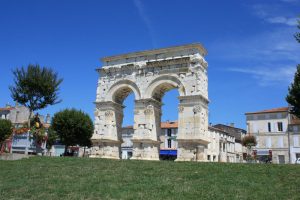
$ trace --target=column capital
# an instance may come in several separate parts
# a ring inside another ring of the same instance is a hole
[[[199,99],[200,100],[205,104],[208,104],[209,102],[209,100],[205,97],[202,95],[189,95],[187,96],[179,96],[178,98],[180,102],[180,104],[187,103],[199,103]]]
[[[118,103],[111,101],[103,101],[99,102],[101,101],[96,102],[98,101],[94,102],[96,104],[96,108],[103,110],[114,109],[122,109],[126,106],[124,106]]]
[[[162,106],[162,103],[152,98],[147,98],[143,99],[135,100],[136,107],[142,106],[144,108],[148,106],[148,105],[152,105],[159,108]]]

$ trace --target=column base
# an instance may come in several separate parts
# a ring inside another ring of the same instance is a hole
[[[133,160],[159,160],[159,150],[160,142],[158,141],[150,141],[148,140],[146,144],[145,142],[147,141],[141,140],[134,140],[133,143],[133,156],[130,158]]]
[[[207,160],[206,152],[207,150],[205,145],[201,145],[201,144],[188,141],[184,142],[182,141],[178,143],[178,151],[177,159],[174,161],[189,161],[202,162],[206,162]]]
[[[91,158],[98,158],[115,159],[120,159],[121,154],[121,145],[119,141],[107,142],[106,140],[105,142],[99,141],[98,144],[98,146],[94,146],[92,147],[92,151],[90,157]]]

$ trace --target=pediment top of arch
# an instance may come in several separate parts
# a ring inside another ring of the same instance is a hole
[[[199,43],[191,43],[193,44],[188,44],[163,48],[147,50],[123,54],[112,56],[105,57],[101,59],[103,63],[108,64],[111,62],[116,61],[127,59],[128,60],[133,58],[133,59],[137,58],[146,57],[145,58],[153,56],[158,57],[163,57],[163,54],[178,53],[183,54],[183,53],[188,54],[193,54],[198,53],[203,57],[207,54],[207,50]]]

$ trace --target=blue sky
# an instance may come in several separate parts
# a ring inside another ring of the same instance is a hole
[[[208,51],[206,59],[209,65],[208,71],[210,104],[209,109],[209,121],[214,124],[219,123],[234,123],[239,127],[245,128],[245,112],[255,111],[269,108],[286,106],[285,98],[288,86],[292,80],[296,68],[296,64],[300,62],[300,44],[295,41],[293,35],[296,31],[297,18],[300,14],[300,0],[230,1],[210,1],[148,0],[112,0],[108,1],[84,0],[34,1],[0,0],[0,105],[4,107],[7,102],[13,104],[8,87],[13,81],[11,70],[17,67],[26,66],[30,63],[52,67],[64,80],[61,86],[60,95],[62,103],[47,108],[39,112],[43,114],[49,113],[53,114],[61,109],[73,107],[88,112],[93,120],[93,114],[97,80],[98,76],[94,69],[102,66],[99,58],[112,55],[197,42],[202,43]],[[173,90],[164,95],[163,120],[177,120],[177,91]],[[133,120],[133,94],[124,101],[126,106],[124,124],[131,124]]]

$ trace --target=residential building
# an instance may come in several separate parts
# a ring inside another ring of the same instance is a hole
[[[300,158],[300,120],[296,117],[294,115],[290,115],[290,122],[289,127],[290,141],[289,146],[290,144],[290,153],[291,159],[290,157],[291,163],[295,163],[298,158]]]
[[[132,141],[131,141],[134,131],[132,126],[122,127],[122,135],[123,143],[121,145],[121,158],[124,159],[130,159],[132,157],[133,145]]]
[[[231,136],[235,138],[234,146],[236,159],[236,162],[242,162],[243,160],[243,153],[247,151],[246,150],[245,147],[242,146],[241,141],[242,139],[246,134],[247,133],[246,130],[239,128],[235,127],[234,124],[235,123],[230,123],[230,125],[218,124],[212,126],[214,127],[224,131],[230,135]]]
[[[236,139],[234,134],[216,127],[210,126],[209,127],[208,135],[212,138],[206,149],[205,148],[206,161],[215,162],[242,162],[242,148],[240,148],[238,152],[236,149],[237,143],[238,140],[240,145],[241,138],[241,134],[245,134],[245,130],[236,128],[233,128],[234,131],[230,131],[240,133],[239,139]],[[178,122],[176,121],[161,122],[161,133],[159,137],[161,142],[160,147],[160,160],[174,160],[177,158],[178,144],[177,140],[176,140],[178,132]],[[132,126],[127,126],[122,129],[122,136],[123,142],[121,146],[122,152],[122,159],[129,159],[132,155],[133,144],[131,140],[134,132]],[[198,152],[194,152],[195,155]]]
[[[288,107],[282,107],[280,108],[276,108],[254,112],[250,112],[246,113],[247,129],[249,134],[253,134],[257,140],[257,144],[254,150],[258,160],[262,161],[266,161],[266,159],[271,159],[272,162],[282,164],[292,162],[298,157],[300,157],[299,134],[300,129],[299,126],[300,125],[299,120],[293,116],[289,114]]]
[[[28,108],[24,106],[21,106],[17,104],[14,107],[8,104],[5,106],[6,107],[0,108],[0,115],[2,119],[6,119],[11,121],[14,126],[17,127],[21,126],[28,121],[29,115],[30,113]]]
[[[12,138],[7,140],[8,146],[10,147],[9,151],[12,153],[25,153],[23,154],[42,152],[44,151],[46,147],[46,143],[44,143],[40,146],[36,147],[36,145],[30,134],[26,132],[27,133],[19,134],[13,134]],[[20,105],[17,102],[14,107],[8,104],[4,107],[0,109],[0,116],[2,119],[6,119],[11,121],[15,129],[16,128],[20,128],[24,126],[28,121],[28,120],[30,113],[29,109],[27,107]],[[44,116],[40,115],[39,116],[40,121],[46,129],[49,128],[50,124],[50,115],[48,114],[44,120]]]

